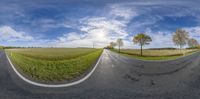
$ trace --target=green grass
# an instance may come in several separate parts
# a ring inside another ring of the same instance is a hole
[[[143,56],[140,55],[140,50],[136,49],[122,49],[120,53],[122,55],[133,58],[144,60],[169,60],[174,59],[188,55],[198,51],[200,51],[195,49],[193,50],[182,50],[182,52],[181,52],[178,50],[143,50]],[[118,53],[118,51],[116,50],[111,50],[113,51]]]
[[[53,61],[62,60],[71,59],[81,56],[85,55],[92,52],[96,51],[96,49],[82,48],[30,48],[28,49],[8,49],[8,51],[17,52],[19,54],[29,57],[41,60],[46,60]]]
[[[3,46],[0,46],[0,49],[3,49]]]
[[[97,49],[77,48],[46,48],[40,49],[42,48],[38,48],[36,49],[10,49],[6,50],[7,53],[11,60],[19,70],[26,74],[34,79],[46,82],[57,82],[61,81],[70,80],[79,76],[84,73],[91,68],[91,66],[95,64],[100,55],[101,55],[102,49]]]

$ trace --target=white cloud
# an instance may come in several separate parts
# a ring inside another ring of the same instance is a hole
[[[172,39],[172,34],[168,32],[159,32],[155,33],[148,33],[148,36],[149,34],[152,38],[152,41],[149,46],[146,47],[148,48],[155,48],[170,47],[175,47],[173,42]]]
[[[200,35],[200,26],[195,26],[197,27],[184,28],[184,30],[185,28],[187,32],[188,31],[192,37],[199,37]]]
[[[165,3],[152,3],[144,4],[139,2],[137,3],[130,3],[116,4],[108,5],[106,13],[106,15],[101,17],[86,17],[80,20],[80,22],[82,26],[80,26],[80,31],[84,33],[84,38],[80,39],[80,35],[77,33],[71,33],[63,35],[63,36],[58,38],[60,42],[58,45],[66,45],[71,46],[76,44],[78,46],[84,46],[82,45],[88,46],[92,46],[92,43],[95,42],[99,44],[100,46],[98,47],[103,47],[107,45],[109,42],[114,41],[118,38],[120,38],[124,39],[124,48],[138,48],[138,46],[133,44],[132,39],[127,31],[127,27],[131,27],[126,25],[134,18],[140,15],[141,14],[148,13],[152,10],[144,8],[144,6],[153,5],[162,5]],[[153,41],[149,44],[151,45],[146,46],[146,48],[153,47],[175,47],[172,41],[172,37],[171,33],[163,31],[159,31],[155,33],[148,29],[149,24],[150,25],[155,25],[155,24],[158,20],[162,20],[162,16],[156,15],[155,16],[151,16],[147,17],[141,21],[136,21],[132,23],[131,28],[132,30],[137,31],[146,32],[151,36]],[[184,16],[186,12],[182,11],[173,16]],[[155,6],[155,8],[152,7],[152,9],[160,9],[161,6]],[[172,13],[168,12],[164,14],[167,16],[170,16],[171,14]],[[74,39],[76,40],[74,40],[69,42],[68,38]],[[148,27],[145,30],[144,27]],[[175,9],[178,10],[183,10],[181,9]]]
[[[94,41],[92,40],[94,39],[89,38],[85,38],[85,35],[83,34],[81,35],[75,32],[69,32],[71,33],[67,33],[63,34],[63,36],[56,38],[58,39],[53,42],[52,41],[52,45],[56,45],[56,47],[92,47]]]
[[[177,6],[169,6],[174,4],[174,2],[132,2],[134,3],[128,2],[130,3],[111,4],[107,5],[103,15],[99,16],[95,16],[85,17],[79,20],[79,23],[75,25],[79,25],[81,26],[76,26],[70,23],[58,23],[57,21],[50,19],[44,19],[33,22],[33,25],[37,25],[39,24],[44,28],[48,29],[50,28],[63,27],[77,29],[81,32],[72,32],[66,33],[61,36],[56,38],[56,40],[41,40],[39,44],[43,44],[43,42],[49,42],[52,46],[73,47],[92,47],[93,43],[99,47],[104,47],[112,41],[116,41],[117,38],[121,38],[124,39],[124,48],[138,48],[138,45],[133,45],[132,41],[132,37],[128,37],[130,36],[128,32],[127,27],[131,28],[131,32],[147,32],[152,38],[152,42],[145,48],[154,47],[175,47],[172,41],[172,37],[171,33],[163,31],[159,31],[154,33],[147,27],[155,26],[157,21],[162,20],[163,16],[167,16],[171,17],[172,16],[181,17],[190,14],[190,10],[187,9],[187,7],[179,8],[183,5],[181,2],[177,2]],[[6,27],[10,31],[12,31],[9,37],[4,36],[4,38],[26,38],[28,40],[34,39],[30,36],[24,34],[26,33],[16,31],[10,27]],[[194,27],[192,28],[187,28],[192,36],[199,40],[200,27]],[[134,18],[138,16],[144,14],[144,18],[141,20],[135,20],[130,25],[129,22]],[[10,36],[14,34],[19,36],[12,37]],[[163,12],[154,13],[159,10]],[[149,14],[151,16],[145,16]],[[0,31],[1,33],[1,28]]]
[[[123,5],[115,4],[113,5],[109,5],[109,6],[111,10],[110,14],[109,12],[110,15],[115,17],[116,18],[120,17],[124,19],[125,21],[129,21],[131,19],[136,16],[138,16],[138,14],[134,9],[134,7],[128,7]]]
[[[189,32],[190,37],[194,38],[200,42],[200,26],[195,26],[197,27],[184,28],[185,30]]]
[[[85,36],[83,35],[81,35],[75,32],[71,32],[69,33],[63,34],[63,36],[62,37],[58,37],[58,42],[68,42],[76,40],[79,40]]]
[[[113,37],[118,36],[123,37],[127,35],[127,34],[124,28],[125,28],[126,25],[123,23],[117,20],[113,19],[108,19],[104,17],[102,18],[97,17],[93,18],[89,18],[85,20],[83,24],[85,25],[83,26],[82,26],[80,30],[83,32],[87,33],[88,35],[89,36],[93,38],[97,38],[97,40],[101,40],[103,38],[115,38]],[[102,36],[104,37],[101,37]]]
[[[91,17],[86,17],[80,20],[80,31],[84,33],[84,38],[80,38],[80,34],[76,33],[72,33],[66,34],[61,37],[58,38],[60,42],[56,44],[66,46],[89,46],[91,47],[93,42],[96,42],[99,47],[101,47],[106,46],[109,42],[114,41],[118,38],[120,38],[124,39],[124,48],[138,48],[138,46],[137,45],[133,45],[132,41],[132,37],[128,37],[130,36],[128,32],[127,27],[131,28],[134,32],[138,31],[142,32],[146,32],[151,36],[153,41],[149,44],[151,45],[146,46],[146,48],[155,47],[175,47],[172,40],[172,33],[167,31],[159,31],[155,33],[152,32],[148,27],[156,26],[156,22],[163,19],[163,16],[174,17],[181,17],[190,15],[193,16],[192,10],[188,7],[187,3],[179,2],[177,0],[176,5],[178,6],[174,6],[174,2],[140,2],[113,4],[107,5],[107,8],[103,16],[99,17],[95,16]],[[200,41],[199,36],[200,38],[200,27],[194,27],[190,28],[185,28],[189,31],[190,35]],[[136,20],[130,24],[128,24],[132,19],[138,16],[143,14],[145,15],[149,15],[151,16],[146,16],[141,20]],[[161,11],[163,12],[154,13],[157,11]]]
[[[33,40],[33,37],[29,35],[24,32],[14,30],[14,29],[9,26],[1,26],[0,29],[0,39],[2,40],[9,41],[7,42],[12,41],[29,41]]]
[[[109,5],[108,8],[109,9],[108,14],[102,17],[94,17],[96,16],[90,17],[86,17],[79,20],[81,21],[79,21],[81,25],[80,28],[81,33],[83,33],[84,34],[73,33],[75,32],[69,33],[67,33],[62,36],[57,38],[58,39],[56,45],[63,46],[83,46],[92,47],[93,43],[95,43],[95,45],[99,47],[103,47],[109,44],[109,42],[114,41],[118,38],[120,38],[124,39],[128,36],[128,32],[127,34],[126,29],[127,25],[132,18],[138,15],[137,14],[137,13],[127,7],[120,6],[114,5]],[[124,42],[127,42],[126,39]],[[125,43],[126,46],[127,43]]]

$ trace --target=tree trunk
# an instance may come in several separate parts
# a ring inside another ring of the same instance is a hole
[[[143,56],[143,51],[142,44],[140,49],[141,49],[140,53],[141,51],[141,56]]]
[[[120,51],[120,45],[119,47],[119,53]]]
[[[180,54],[183,54],[181,50],[182,48],[181,44],[179,50]]]

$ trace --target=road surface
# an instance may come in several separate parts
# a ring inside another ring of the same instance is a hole
[[[98,66],[95,71],[90,77],[90,78],[80,84],[74,86],[61,88],[48,88],[38,87],[27,83],[18,77],[11,67],[5,55],[5,51],[0,51],[0,99],[200,99],[200,54],[198,53],[182,58],[178,59],[174,61],[160,61],[156,62],[150,61],[144,61],[132,59],[122,56],[110,51],[104,50],[102,57]]]

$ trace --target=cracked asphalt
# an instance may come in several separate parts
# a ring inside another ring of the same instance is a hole
[[[102,58],[95,71],[87,80],[80,84],[74,86],[61,88],[47,88],[39,87],[32,85],[28,84],[18,77],[12,69],[7,59],[6,60],[5,52],[1,50],[0,53],[0,99],[200,99],[200,52],[196,53],[183,58],[180,58],[176,60],[164,61],[143,61],[125,57],[115,53],[108,50],[104,50]]]

